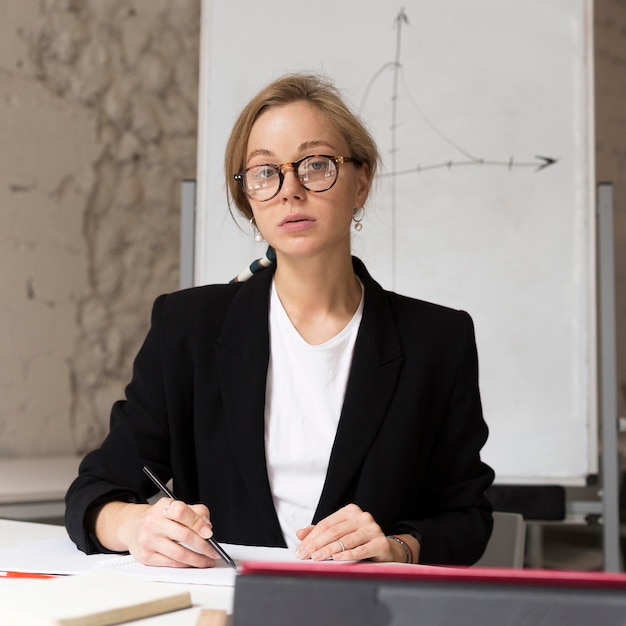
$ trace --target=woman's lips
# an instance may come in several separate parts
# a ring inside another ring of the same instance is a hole
[[[314,224],[315,220],[305,215],[291,215],[281,221],[280,226],[285,232],[298,232],[309,229]]]

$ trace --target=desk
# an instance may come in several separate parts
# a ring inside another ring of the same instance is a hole
[[[80,458],[75,456],[48,456],[43,457],[8,459],[0,459],[0,518],[24,520],[62,519],[65,511],[64,496],[71,482],[77,475]]]
[[[183,583],[177,586],[190,592],[193,604],[191,608],[132,622],[137,625],[196,626],[202,608],[234,612],[233,626],[258,626],[265,623],[275,626],[317,626],[321,624],[341,624],[345,626],[448,626],[452,623],[480,626],[489,623],[522,626],[538,623],[548,623],[552,626],[587,626],[594,623],[606,626],[624,626],[626,611],[626,575],[591,572],[566,572],[477,568],[432,568],[398,564],[350,563],[319,563],[313,567],[307,562],[260,563],[248,562],[243,565],[245,573],[237,579],[237,588]],[[64,527],[29,522],[0,520],[0,548],[14,548],[22,543],[66,538]]]
[[[193,604],[192,608],[134,621],[131,623],[143,626],[195,626],[202,608],[232,611],[234,588],[203,585],[175,585],[190,592]],[[66,530],[60,526],[21,521],[5,520],[0,519],[0,548],[13,548],[23,543],[66,537]]]

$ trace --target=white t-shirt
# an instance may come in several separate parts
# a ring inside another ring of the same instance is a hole
[[[340,333],[321,345],[309,345],[293,326],[272,284],[269,315],[270,331],[270,360],[268,369],[265,408],[265,439],[267,468],[275,506],[287,546],[294,549],[300,543],[295,534],[297,530],[310,524],[322,491],[343,402],[355,343],[363,311],[363,295],[355,315]]]

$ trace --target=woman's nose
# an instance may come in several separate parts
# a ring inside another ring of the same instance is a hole
[[[282,197],[286,199],[292,197],[302,198],[304,194],[305,190],[299,178],[297,177],[293,167],[286,167],[283,171],[283,184],[281,190]]]

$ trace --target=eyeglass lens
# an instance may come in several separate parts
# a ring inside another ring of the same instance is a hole
[[[337,177],[337,167],[334,160],[325,156],[310,156],[291,164],[300,182],[306,189],[316,192],[326,191],[334,185]],[[281,166],[269,164],[264,164],[249,168],[243,174],[243,188],[248,196],[260,201],[267,200],[275,196],[281,188],[284,177],[281,170]]]

